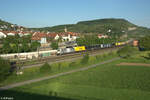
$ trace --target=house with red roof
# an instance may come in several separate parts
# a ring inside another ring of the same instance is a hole
[[[5,33],[9,36],[14,36],[19,33],[15,31],[11,31],[7,33]]]
[[[36,32],[33,34],[31,39],[34,41],[34,40],[39,42],[42,43],[47,43],[46,36],[47,38],[47,34],[45,33]]]
[[[98,34],[98,37],[99,39],[104,38],[108,38],[108,35],[100,34]]]
[[[8,36],[2,31],[0,31],[0,38],[4,38]]]
[[[49,33],[35,32],[34,34],[33,32],[32,39],[33,40],[35,40],[40,42],[41,43],[47,43],[47,39],[46,41],[47,38],[51,38],[55,40],[57,40],[61,38],[63,42],[64,41],[73,41],[77,39],[78,38],[78,34],[77,33],[69,32],[55,33]]]
[[[78,34],[77,33],[69,32],[64,32],[66,33],[61,33],[60,36],[62,37],[62,41],[74,41],[78,38]]]

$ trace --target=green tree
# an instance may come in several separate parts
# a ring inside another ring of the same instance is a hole
[[[138,53],[138,52],[137,48],[135,48],[131,46],[126,46],[122,48],[117,51],[117,53],[120,57],[127,58],[128,58],[137,53]]]
[[[40,72],[45,73],[51,71],[51,66],[46,62],[42,67],[41,65]]]
[[[20,52],[19,48],[19,44],[18,43],[16,44],[10,44],[11,46],[11,53],[15,53]]]
[[[32,41],[30,47],[31,51],[36,51],[39,46],[40,48],[40,43],[36,41],[33,42]]]
[[[81,59],[81,64],[87,64],[89,59],[89,54],[84,54],[82,60]]]
[[[10,72],[10,65],[8,61],[1,58],[0,59],[0,82],[5,80],[10,74],[9,70]]]
[[[8,41],[6,41],[3,43],[2,52],[4,54],[6,54],[11,52],[11,47]]]
[[[24,52],[33,51],[37,50],[37,48],[40,44],[36,42],[35,42],[31,45],[31,49],[29,45],[30,45],[31,38],[30,34],[29,36],[25,36],[21,37],[18,35],[14,35],[16,36],[8,36],[4,39],[1,39],[2,45],[3,43],[2,50],[0,52],[3,53],[17,53]]]
[[[149,45],[150,41],[150,35],[148,36],[147,36],[140,38],[139,44],[141,48],[144,48],[146,50],[150,50],[150,43]]]
[[[30,51],[30,47],[29,47],[28,43],[23,43],[21,48],[21,52],[29,52]]]
[[[51,44],[51,48],[54,49],[58,49],[58,42],[56,41],[52,41]]]

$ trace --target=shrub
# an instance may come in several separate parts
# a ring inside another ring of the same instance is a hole
[[[108,53],[109,56],[113,56],[114,55],[114,51],[113,53],[112,51]]]
[[[149,46],[150,40],[150,35],[140,38],[139,42],[140,48],[140,50],[150,50],[150,44]]]
[[[105,52],[102,56],[103,58],[107,57],[107,54]]]
[[[51,66],[47,63],[45,63],[45,64],[41,66],[40,71],[41,72],[43,73],[51,71]]]
[[[146,53],[148,54],[145,56],[140,56],[143,57],[147,60],[150,60],[150,53]]]
[[[61,63],[58,63],[58,70],[60,70],[62,65]]]
[[[58,42],[54,41],[52,42],[51,43],[51,48],[54,49],[58,49]]]
[[[51,91],[49,91],[49,96],[52,96],[53,92]]]
[[[1,58],[0,59],[0,82],[5,80],[10,74],[10,65],[8,61]]]
[[[122,48],[117,51],[117,53],[120,57],[124,58],[128,58],[131,57],[131,56],[136,54],[137,52],[138,54],[138,50],[135,48],[131,46],[126,46]]]
[[[89,59],[89,54],[85,54],[84,56],[83,54],[83,57],[81,61],[81,64],[87,64]]]
[[[97,61],[103,58],[102,57],[101,55],[96,55],[96,57],[95,57]]]
[[[71,62],[69,65],[69,67],[75,67],[76,66],[76,62]]]
[[[150,53],[146,54],[148,55],[148,59],[150,60]]]

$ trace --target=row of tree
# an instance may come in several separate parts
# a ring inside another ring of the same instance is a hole
[[[14,35],[16,36],[8,36],[5,38],[0,39],[0,41],[2,45],[0,49],[0,53],[2,54],[11,53],[16,53],[27,52],[36,51],[39,46],[40,48],[40,43],[36,41],[31,41],[31,36],[29,35],[30,36],[25,36],[21,37],[18,35]]]
[[[78,45],[82,46],[83,45],[89,46],[97,44],[104,44],[113,43],[117,42],[117,38],[114,37],[104,38],[99,39],[97,36],[91,35],[86,35],[83,37],[79,38],[76,40]],[[118,39],[118,41],[119,41],[119,40]]]

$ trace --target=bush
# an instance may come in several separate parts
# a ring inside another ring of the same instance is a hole
[[[102,56],[103,58],[107,57],[107,54],[105,52]]]
[[[124,58],[128,58],[136,54],[137,52],[138,54],[138,50],[135,48],[131,46],[126,46],[122,48],[117,51],[117,53],[120,57]]]
[[[97,61],[102,59],[102,56],[100,55],[96,55],[96,57],[95,57]]]
[[[150,60],[150,53],[146,53],[148,54],[145,56],[140,56],[143,57],[147,60]]]
[[[149,46],[150,40],[150,35],[140,38],[139,42],[140,48],[138,49],[143,50],[150,50],[150,44]]]
[[[40,72],[45,73],[51,71],[51,66],[47,63],[45,63],[42,67],[41,65]]]
[[[58,49],[58,42],[57,41],[53,41],[52,43],[51,41],[51,48],[54,49]]]
[[[69,67],[75,67],[76,66],[76,62],[71,62],[69,65]]]
[[[89,59],[89,54],[85,54],[84,56],[83,54],[83,57],[81,61],[81,64],[87,64]]]
[[[114,55],[114,51],[113,53],[112,51],[108,53],[109,56],[113,56]]]
[[[10,74],[10,65],[8,61],[1,58],[0,59],[0,82],[5,80]]]
[[[148,55],[148,60],[150,60],[150,53],[146,54]]]
[[[60,70],[62,65],[61,63],[58,63],[58,70]]]

